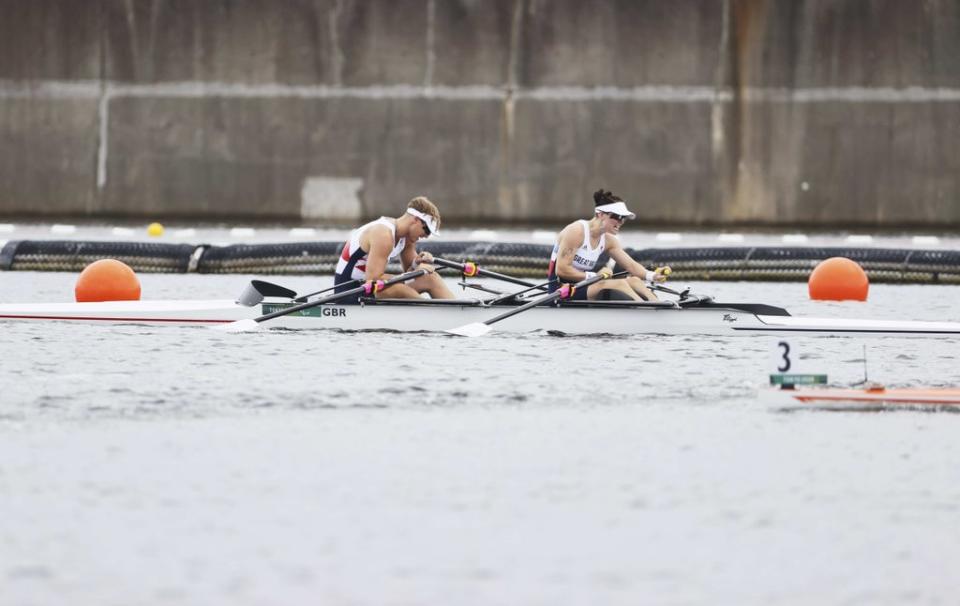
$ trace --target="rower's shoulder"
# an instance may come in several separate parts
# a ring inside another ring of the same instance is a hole
[[[577,220],[570,223],[563,228],[558,232],[558,235],[561,239],[567,236],[573,235],[582,236],[582,226],[581,221]]]
[[[371,235],[375,235],[378,237],[392,237],[393,231],[390,225],[383,222],[378,221],[370,224],[369,228],[364,231]]]
[[[368,251],[375,244],[392,247],[393,237],[393,232],[389,226],[381,222],[374,222],[365,229],[361,235],[361,246]]]

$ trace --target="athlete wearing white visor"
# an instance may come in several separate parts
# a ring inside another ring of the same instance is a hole
[[[618,199],[615,202],[596,205],[596,193],[595,195],[595,212],[601,212],[627,219],[635,219],[637,216],[628,209],[624,201]],[[615,198],[611,192],[606,192],[606,194]],[[606,200],[606,198],[601,198],[602,202]],[[598,193],[604,193],[602,190]]]
[[[423,222],[426,229],[426,233],[425,237],[429,238],[434,235],[438,235],[438,219],[436,219],[432,216],[426,213],[420,211],[412,207],[408,207],[405,212],[419,219]]]
[[[638,300],[657,300],[647,283],[662,283],[670,272],[669,266],[648,270],[630,257],[620,244],[617,236],[625,220],[636,217],[623,200],[611,192],[601,189],[593,194],[595,205],[593,218],[586,220],[578,220],[565,227],[559,234],[551,256],[548,272],[551,293],[563,288],[564,299],[581,300],[627,299]],[[596,269],[597,262],[604,251],[631,275],[624,279],[609,279],[613,272],[607,268]],[[604,278],[584,289],[576,290],[571,285],[599,274]]]
[[[419,196],[409,202],[403,214],[398,218],[381,217],[352,231],[341,252],[334,279],[337,293],[356,287],[359,281],[368,284],[369,295],[387,298],[416,298],[427,292],[432,298],[443,299],[454,298],[453,294],[434,270],[432,255],[428,252],[417,252],[415,243],[438,233],[441,221],[437,207],[427,197]],[[380,283],[394,277],[386,273],[387,264],[394,259],[399,259],[404,272],[416,269],[426,269],[428,273],[409,282],[390,285],[385,288],[379,288]],[[358,297],[344,302],[353,303],[360,301]]]

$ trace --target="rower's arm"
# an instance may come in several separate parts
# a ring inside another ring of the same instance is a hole
[[[401,266],[404,272],[411,271],[414,269],[414,262],[417,257],[417,251],[414,243],[408,241],[400,254]]]
[[[578,282],[586,279],[585,272],[575,269],[573,266],[574,255],[580,244],[581,232],[577,224],[572,225],[578,229],[573,229],[569,226],[560,232],[559,241],[559,250],[556,265],[556,269],[557,275],[560,281],[571,282]]]
[[[633,259],[620,245],[618,240],[608,235],[607,238],[607,251],[610,257],[616,260],[619,265],[625,269],[632,275],[646,280],[648,277],[648,273],[652,274],[654,270],[647,270],[644,266]]]
[[[390,231],[386,226],[376,225],[366,230],[366,236],[368,247],[366,266],[366,274],[365,278],[368,280],[376,280],[381,278],[386,271],[388,259],[393,247],[393,239]],[[361,248],[363,243],[361,240]]]

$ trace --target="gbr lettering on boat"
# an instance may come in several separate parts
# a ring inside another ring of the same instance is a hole
[[[321,305],[316,307],[297,312],[293,315],[316,317],[318,316],[327,317],[348,317],[347,310],[349,309],[345,306],[333,305]],[[266,314],[275,312],[289,306],[289,304],[267,303],[262,305],[262,312]]]
[[[345,317],[347,314],[347,308],[340,306],[335,307],[331,306],[319,306],[319,315],[326,317]]]

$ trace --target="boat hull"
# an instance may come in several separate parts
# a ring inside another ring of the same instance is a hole
[[[960,388],[870,388],[866,389],[844,388],[798,388],[796,389],[772,389],[762,394],[767,403],[776,408],[792,410],[799,409],[844,410],[879,410],[905,408],[914,409],[947,409],[960,411]]]
[[[607,302],[538,307],[511,317],[493,325],[498,332],[554,331],[567,334],[625,334],[784,335],[879,336],[887,335],[949,337],[960,337],[960,323],[891,321],[824,318],[798,318],[787,315],[769,315],[779,310],[767,306],[714,303],[688,306],[679,306],[658,302],[654,304],[636,304],[624,302]],[[244,306],[230,300],[202,301],[142,301],[47,304],[0,304],[0,321],[69,322],[96,324],[213,325],[254,318],[289,306],[289,302],[266,302],[252,306]],[[488,306],[467,299],[454,301],[382,301],[361,305],[324,304],[262,323],[265,328],[417,331],[441,331],[490,319],[511,308],[507,305]]]

